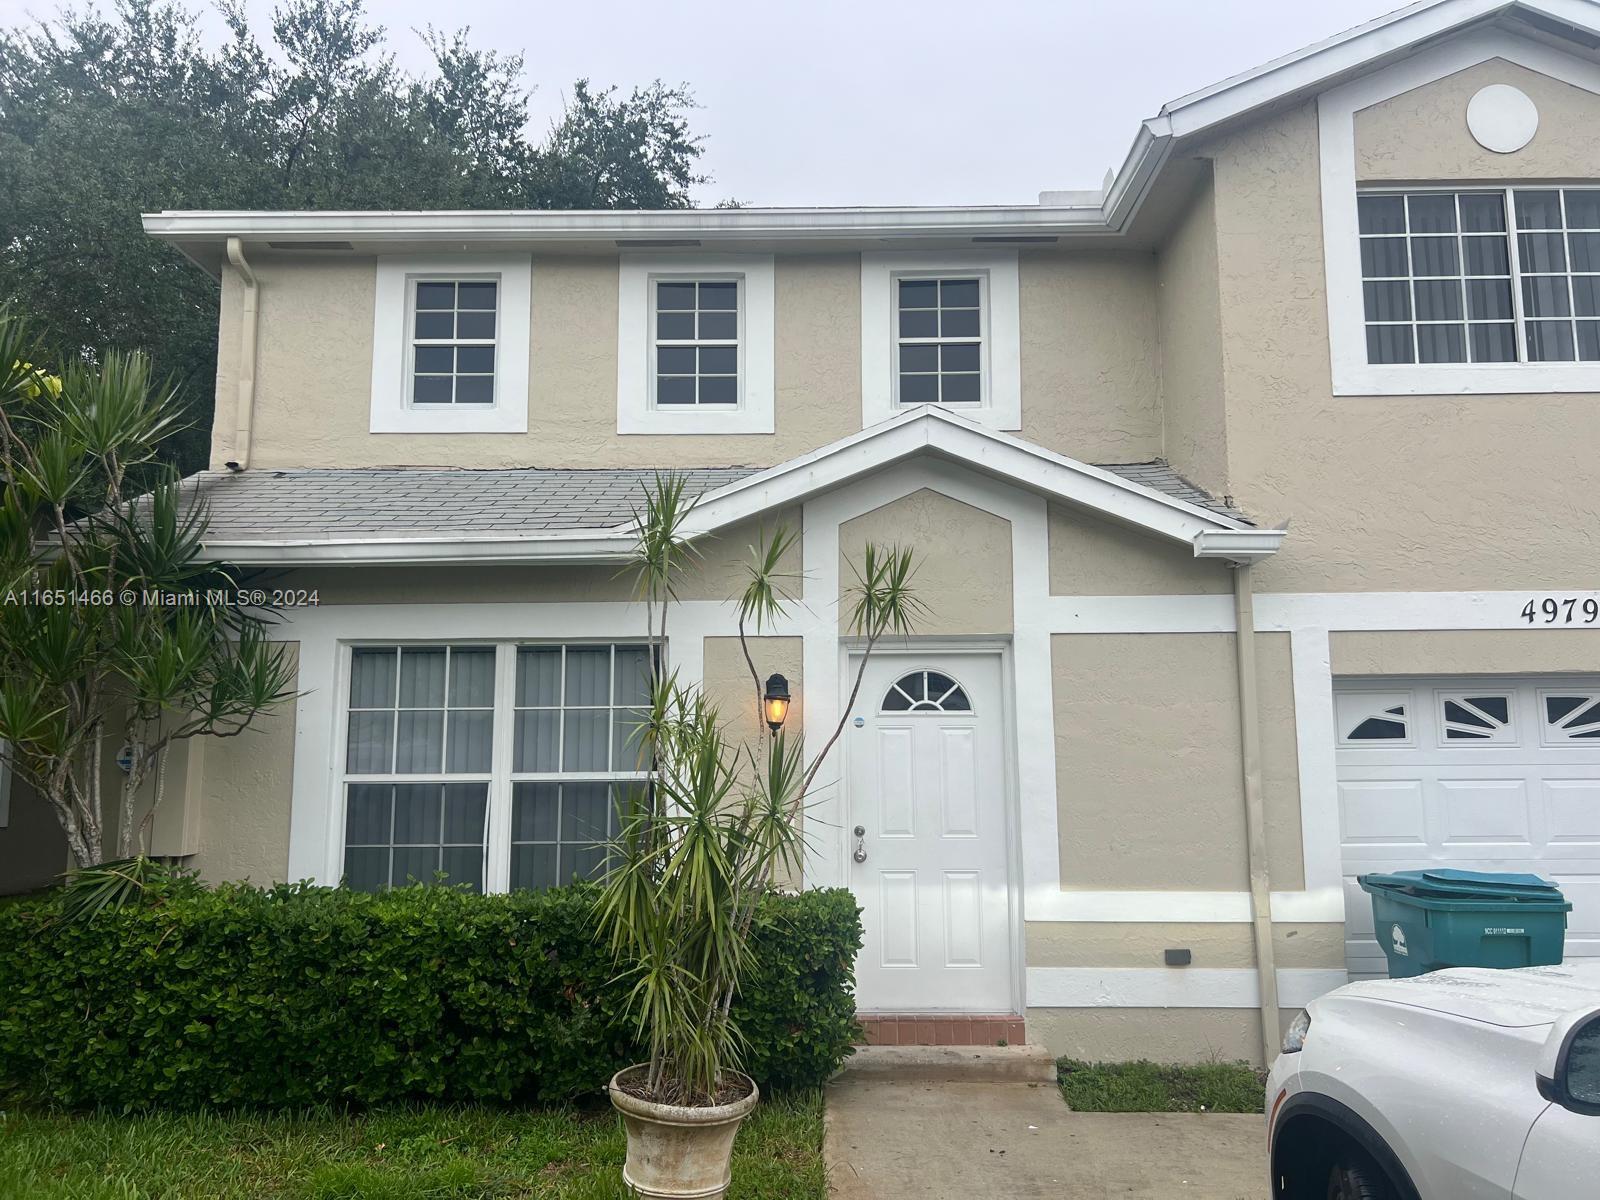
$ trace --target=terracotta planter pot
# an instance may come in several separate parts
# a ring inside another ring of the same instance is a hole
[[[738,1127],[759,1101],[759,1089],[743,1074],[732,1073],[750,1086],[748,1095],[732,1103],[711,1107],[686,1107],[655,1103],[632,1096],[619,1087],[618,1081],[636,1067],[616,1073],[607,1088],[613,1105],[623,1116],[627,1133],[627,1156],[623,1171],[624,1181],[636,1195],[654,1200],[721,1200],[731,1180],[731,1153]]]

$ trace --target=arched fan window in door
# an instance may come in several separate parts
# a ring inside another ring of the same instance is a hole
[[[890,686],[881,703],[881,711],[886,713],[903,712],[926,712],[971,713],[972,706],[967,693],[955,680],[943,673],[931,670],[917,670],[903,676]]]

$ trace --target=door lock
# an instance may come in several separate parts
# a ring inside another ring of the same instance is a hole
[[[856,825],[853,831],[857,841],[852,857],[855,863],[860,864],[866,861],[867,855],[864,843],[865,829],[863,825]]]

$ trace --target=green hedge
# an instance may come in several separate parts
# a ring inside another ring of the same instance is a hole
[[[592,887],[485,897],[434,887],[414,887],[376,896],[298,884],[266,890],[234,885],[69,924],[53,919],[52,900],[0,909],[0,1088],[73,1107],[291,1106],[414,1099],[557,1101],[596,1087],[639,1055],[609,953],[595,941]],[[855,1027],[852,966],[861,935],[858,910],[849,891],[829,890],[767,897],[759,913],[755,969],[745,981],[735,1009],[749,1043],[744,1068],[766,1087],[819,1086],[847,1056]]]

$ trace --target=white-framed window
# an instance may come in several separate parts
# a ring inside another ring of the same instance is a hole
[[[896,361],[895,381],[897,405],[935,404],[956,408],[980,408],[984,402],[984,338],[987,274],[927,275],[912,273],[895,276],[896,330]]]
[[[1514,701],[1512,693],[1490,689],[1475,689],[1466,691],[1437,693],[1439,727],[1442,744],[1449,746],[1464,745],[1515,745],[1518,739],[1514,723]]]
[[[409,401],[413,408],[440,405],[492,405],[495,401],[495,366],[500,283],[497,276],[478,278],[413,276],[408,282],[411,392]]]
[[[1322,92],[1317,99],[1321,211],[1332,391],[1335,396],[1452,396],[1600,392],[1600,361],[1527,356],[1524,320],[1562,322],[1570,317],[1574,343],[1579,333],[1576,314],[1513,313],[1514,335],[1522,341],[1516,361],[1494,361],[1489,357],[1497,347],[1504,354],[1504,333],[1487,328],[1507,321],[1487,315],[1476,333],[1482,357],[1460,361],[1374,363],[1369,358],[1360,199],[1377,191],[1360,181],[1355,128],[1358,113],[1487,61],[1508,62],[1590,92],[1600,91],[1600,74],[1593,64],[1531,41],[1464,34]],[[1457,183],[1389,188],[1404,193],[1583,190],[1596,186],[1594,178],[1553,179],[1530,168],[1527,177],[1517,177],[1517,153],[1500,156],[1488,187]],[[1510,262],[1514,304],[1523,305],[1522,276],[1551,277],[1565,272]],[[1480,306],[1497,301],[1504,295],[1492,270],[1481,273]],[[1454,349],[1455,333],[1429,333],[1434,354]],[[1560,332],[1534,329],[1534,338],[1556,337],[1551,349],[1536,345],[1535,354],[1562,352]],[[1538,301],[1553,300],[1552,285],[1537,283]],[[1520,256],[1523,246],[1507,229],[1507,250]],[[1555,233],[1556,229],[1532,225],[1520,232]],[[1423,279],[1449,279],[1444,273]],[[1514,204],[1507,218],[1517,220]]]
[[[654,356],[651,405],[655,410],[699,407],[709,409],[737,406],[740,398],[740,328],[742,280],[737,276],[710,278],[659,277],[651,279]]]
[[[624,434],[674,434],[771,433],[775,428],[774,333],[775,269],[773,255],[680,254],[625,254],[619,259],[618,330],[618,432]]]
[[[1368,365],[1600,363],[1600,187],[1510,187],[1461,189],[1363,189],[1357,200]]]
[[[370,430],[376,433],[443,433],[526,432],[531,324],[531,256],[525,255],[380,256],[376,269]]]
[[[1001,430],[1021,428],[1019,270],[1015,251],[956,251],[943,253],[901,252],[862,254],[862,347],[863,425],[872,425],[921,404],[940,405]]]
[[[551,887],[602,871],[605,841],[616,834],[626,790],[640,787],[649,778],[640,761],[637,733],[649,692],[649,650],[642,643],[474,643],[352,645],[343,713],[344,745],[339,784],[344,878],[353,889],[374,890],[444,877],[477,891]]]

